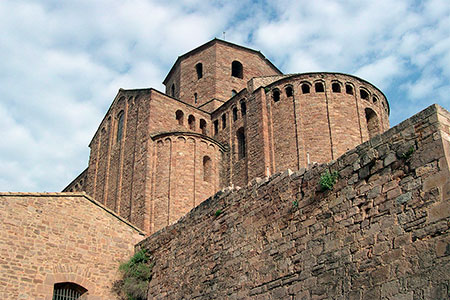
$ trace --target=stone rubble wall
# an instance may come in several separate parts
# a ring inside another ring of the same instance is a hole
[[[246,187],[225,189],[205,201],[176,223],[152,235],[137,245],[151,251],[155,261],[148,299],[401,299],[409,300],[430,299],[448,299],[450,284],[450,179],[449,175],[450,131],[450,114],[435,104],[393,128],[348,152],[333,162],[293,173],[289,170],[263,179],[254,179]],[[331,191],[320,191],[319,180],[327,170],[339,172],[339,178]]]

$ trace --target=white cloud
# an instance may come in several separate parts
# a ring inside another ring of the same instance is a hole
[[[89,141],[119,88],[153,87],[163,90],[161,82],[178,56],[225,32],[227,40],[260,50],[285,72],[335,71],[359,75],[381,88],[390,99],[393,123],[397,123],[425,105],[436,102],[449,106],[450,78],[450,8],[447,0],[432,0],[414,3],[407,0],[392,1],[328,0],[307,1],[303,0],[257,1],[244,0],[214,1],[186,0],[88,0],[68,1],[46,0],[2,0],[0,6],[0,123],[4,130],[0,131],[0,168],[7,171],[0,174],[0,190],[59,190],[87,166]]]

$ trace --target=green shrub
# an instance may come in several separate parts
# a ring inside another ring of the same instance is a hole
[[[415,151],[414,146],[410,146],[410,148],[405,152],[401,154],[403,155],[401,155],[403,159],[409,159],[412,155],[414,152]]]
[[[134,300],[146,300],[147,298],[148,285],[152,275],[152,270],[153,264],[151,261],[151,257],[145,249],[141,249],[132,256],[130,260],[120,265],[119,269],[124,277],[114,283],[113,290],[118,294],[121,299]]]
[[[320,177],[319,184],[322,191],[331,190],[332,190],[335,183],[336,183],[339,176],[338,172],[337,171],[333,171],[331,174],[328,170]]]
[[[222,210],[220,209],[219,209],[215,212],[215,216],[217,217],[222,214]]]

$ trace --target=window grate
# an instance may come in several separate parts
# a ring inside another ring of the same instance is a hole
[[[76,300],[80,298],[81,297],[81,293],[77,291],[70,288],[62,288],[58,289],[55,289],[54,291],[53,300]]]

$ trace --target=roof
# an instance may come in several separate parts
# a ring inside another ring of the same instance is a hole
[[[176,61],[165,78],[162,84],[166,84],[168,80],[176,68],[182,60],[199,52],[210,47],[215,44],[219,43],[235,48],[247,51],[256,54],[275,70],[277,72],[280,74],[283,74],[278,68],[259,51],[239,45],[220,39],[214,38],[214,39],[188,52],[178,57]]]

